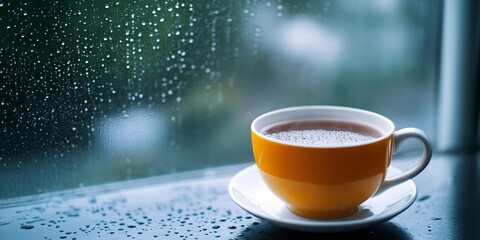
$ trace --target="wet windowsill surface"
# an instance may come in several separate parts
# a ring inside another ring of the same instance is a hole
[[[427,169],[414,179],[418,189],[418,197],[411,207],[389,221],[372,227],[353,232],[330,234],[300,232],[281,228],[261,219],[255,217],[241,209],[231,200],[227,190],[228,183],[234,174],[249,165],[236,165],[205,170],[102,186],[19,199],[3,205],[0,209],[0,239],[318,239],[322,238],[333,239],[353,238],[358,239],[473,239],[480,236],[480,230],[476,225],[480,201],[478,179],[480,175],[480,157],[476,154],[451,154],[447,155],[435,155]],[[393,165],[401,169],[406,169],[415,163],[415,157],[394,160]]]

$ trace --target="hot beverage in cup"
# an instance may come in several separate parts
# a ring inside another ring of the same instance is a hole
[[[323,120],[300,120],[275,124],[267,127],[261,130],[261,134],[266,136],[286,143],[309,146],[316,146],[320,147],[349,145],[362,143],[372,141],[382,136],[382,135],[378,130],[373,127],[358,123],[345,121]]]
[[[330,106],[302,106],[277,110],[261,115],[253,121],[251,126],[252,146],[256,164],[264,181],[271,191],[284,202],[293,213],[304,217],[324,219],[342,217],[355,213],[361,204],[377,192],[382,191],[408,180],[420,173],[429,163],[432,153],[431,143],[423,131],[413,128],[407,128],[395,131],[394,123],[387,118],[372,112],[353,108]],[[386,175],[393,153],[405,138],[417,139],[423,145],[423,154],[416,166],[406,172],[386,179]]]

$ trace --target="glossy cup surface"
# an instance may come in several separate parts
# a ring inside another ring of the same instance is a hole
[[[261,115],[252,122],[251,129],[252,144],[255,160],[263,179],[272,192],[286,203],[292,212],[305,217],[326,219],[346,216],[355,212],[360,204],[364,202],[377,191],[385,178],[387,169],[390,163],[394,146],[394,124],[388,119],[378,114],[358,109],[332,106],[305,106],[282,109]],[[363,124],[376,129],[383,135],[379,138],[362,144],[348,145],[343,145],[332,147],[316,147],[285,143],[265,136],[260,133],[262,128],[281,122],[306,119],[312,120],[320,119],[350,121]]]

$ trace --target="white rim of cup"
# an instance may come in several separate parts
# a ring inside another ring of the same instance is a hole
[[[264,139],[280,144],[298,147],[322,149],[333,149],[353,147],[366,145],[381,141],[391,136],[395,129],[394,123],[389,119],[377,113],[361,109],[341,106],[321,105],[308,105],[306,106],[300,106],[290,107],[274,110],[263,114],[254,119],[251,124],[251,130],[258,136]],[[274,139],[275,138],[268,137],[260,133],[261,129],[274,124],[296,120],[303,120],[306,119],[327,119],[357,122],[376,129],[382,133],[382,136],[369,141],[355,144],[351,144],[331,146],[320,146],[306,145],[290,143]],[[357,117],[362,115],[363,119],[349,118],[351,119],[340,116],[336,117],[333,115],[327,117],[323,116],[319,116],[313,112],[317,112],[320,111],[333,111],[354,113]],[[276,120],[269,121],[264,119],[270,119],[276,116],[286,116],[280,121],[274,121]],[[299,114],[299,116],[288,116],[292,113],[307,112],[307,114]],[[376,123],[372,123],[363,118],[375,119]],[[261,126],[256,126],[262,123],[262,121],[267,121]],[[378,122],[380,122],[384,125],[379,127]],[[306,117],[299,117],[300,115]]]

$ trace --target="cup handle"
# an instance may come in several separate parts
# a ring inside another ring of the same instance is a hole
[[[414,138],[418,140],[422,143],[423,149],[423,153],[421,158],[419,162],[412,168],[402,173],[385,179],[376,194],[380,193],[386,190],[391,187],[406,181],[414,177],[424,170],[430,161],[433,152],[433,148],[431,143],[428,137],[422,130],[415,128],[405,128],[394,132],[394,152],[396,151],[401,143],[408,138]]]

